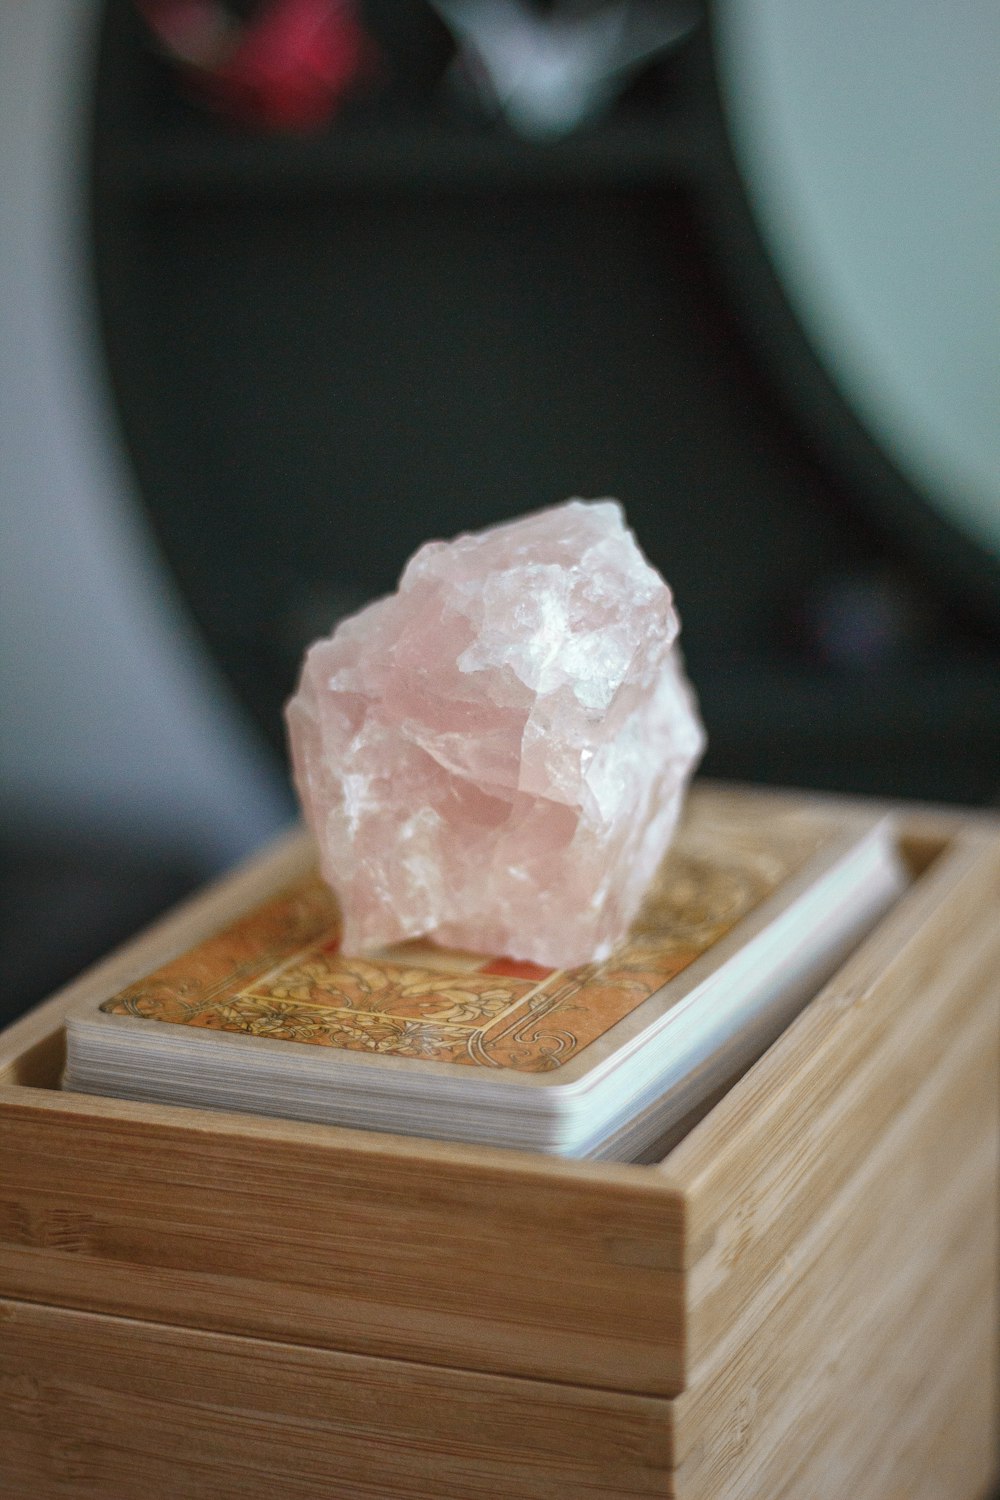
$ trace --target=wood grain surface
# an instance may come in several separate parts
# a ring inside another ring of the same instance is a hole
[[[889,1126],[921,1079],[932,1071],[953,1032],[970,1009],[1000,1017],[1000,928],[988,914],[1000,909],[1000,846],[972,838],[941,857],[779,1040],[657,1169],[685,1202],[688,1265],[699,1265],[697,1297],[691,1308],[689,1358],[695,1364],[733,1321],[765,1264],[777,1264]]]
[[[816,1447],[832,1470],[821,1493],[857,1493],[842,1467],[839,1492],[829,1449],[845,1411],[857,1407],[859,1389],[869,1389],[872,1410],[892,1410],[886,1390],[874,1391],[906,1344],[906,1361],[932,1376],[958,1301],[969,1297],[981,1318],[995,1313],[996,1220],[982,1209],[995,1189],[1000,1155],[996,1118],[995,1021],[979,1013],[967,1024],[878,1145],[759,1290],[747,1314],[722,1337],[674,1405],[679,1492],[692,1500],[719,1500],[754,1495],[764,1461],[779,1452],[783,1463]],[[920,1333],[921,1319],[940,1315],[930,1332]]]
[[[682,1277],[676,1265],[680,1206],[674,1193],[641,1168],[588,1171],[586,1165],[476,1151],[310,1126],[24,1091],[28,1098],[0,1098],[0,1285],[11,1296],[97,1311],[359,1352],[659,1394],[678,1388]]]
[[[264,1494],[289,1500],[368,1500],[389,1495],[424,1500],[546,1500],[553,1494],[613,1500],[664,1495],[669,1473],[669,1402],[389,1361],[6,1301],[0,1303],[0,1491],[7,1500],[43,1500],[68,1493],[112,1500],[148,1500],[148,1496],[217,1500]]]

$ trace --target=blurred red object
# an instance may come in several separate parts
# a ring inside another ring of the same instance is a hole
[[[277,130],[310,130],[327,122],[359,81],[373,73],[377,50],[348,0],[269,0],[250,20],[240,21],[220,0],[137,0],[138,8],[161,45],[195,85],[200,95],[220,112],[245,124]]]

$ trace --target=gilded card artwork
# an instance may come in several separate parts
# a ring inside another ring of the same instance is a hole
[[[553,972],[506,959],[448,952],[420,940],[357,958],[340,952],[336,900],[317,876],[310,876],[208,941],[105,1002],[100,1009],[108,1013],[300,1043],[467,1065],[538,1072],[556,1069],[622,1019],[716,942],[805,862],[824,840],[814,823],[771,817],[744,822],[742,839],[728,823],[721,838],[709,824],[686,828],[667,858],[625,945],[603,964]]]

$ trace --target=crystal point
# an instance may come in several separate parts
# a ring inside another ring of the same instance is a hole
[[[304,813],[318,841],[324,877],[339,895],[348,952],[426,935],[447,946],[566,967],[604,958],[625,935],[670,840],[690,775],[704,747],[704,732],[674,644],[680,626],[668,587],[642,555],[615,501],[572,501],[481,532],[422,546],[406,566],[396,593],[367,606],[309,649],[287,716],[294,774]]]

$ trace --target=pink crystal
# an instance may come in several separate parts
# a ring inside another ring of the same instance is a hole
[[[295,778],[303,808],[319,844],[323,875],[339,895],[348,952],[426,935],[446,946],[565,967],[605,957],[624,936],[673,833],[689,776],[704,746],[703,730],[674,645],[679,625],[668,586],[643,557],[616,501],[572,501],[484,531],[422,546],[404,569],[397,593],[370,604],[311,647],[287,714]]]

